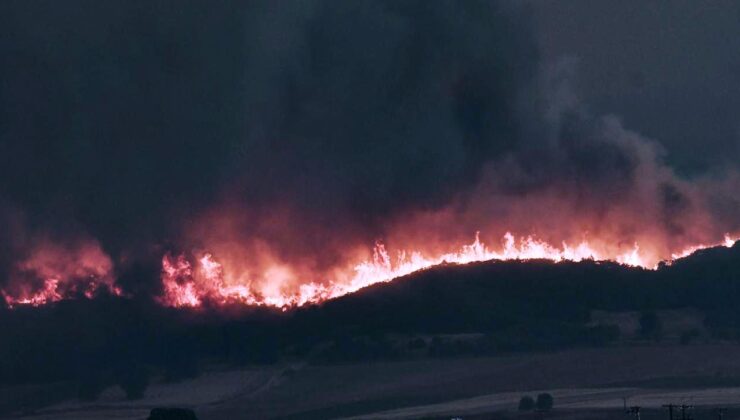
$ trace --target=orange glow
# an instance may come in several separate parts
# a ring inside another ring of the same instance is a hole
[[[46,241],[34,248],[27,258],[17,264],[7,287],[0,289],[0,294],[10,308],[20,305],[38,306],[68,298],[79,297],[93,298],[99,290],[105,289],[111,294],[122,295],[121,289],[114,284],[113,263],[96,242],[92,241],[80,243],[70,247],[65,247]]]
[[[428,249],[390,252],[383,243],[377,242],[368,254],[347,251],[347,263],[338,263],[327,269],[319,270],[295,262],[288,263],[275,256],[265,244],[259,244],[247,255],[233,244],[216,248],[219,252],[201,251],[195,253],[196,258],[180,255],[164,254],[161,263],[162,294],[156,299],[163,305],[173,307],[195,307],[232,304],[286,308],[318,303],[355,292],[370,285],[381,283],[441,264],[463,264],[485,261],[519,260],[580,261],[584,260],[611,261],[630,266],[655,269],[661,260],[650,246],[643,248],[637,243],[618,246],[595,240],[585,240],[573,245],[563,242],[556,246],[533,236],[517,237],[507,232],[502,238],[498,247],[486,246],[477,233],[473,242],[451,252],[436,252]],[[93,298],[101,289],[118,296],[123,294],[121,288],[115,284],[112,261],[94,240],[65,247],[49,242],[43,242],[32,250],[24,260],[17,264],[8,285],[0,290],[0,294],[10,308],[22,305],[38,306],[71,298]],[[727,233],[721,242],[695,245],[670,254],[667,263],[687,256],[699,250],[716,246],[732,247],[737,239]]]
[[[557,247],[530,236],[517,239],[510,233],[505,233],[499,249],[491,249],[481,242],[478,233],[471,244],[462,246],[458,251],[429,256],[419,251],[399,251],[394,259],[381,242],[376,244],[370,258],[334,271],[335,278],[320,278],[310,281],[301,281],[290,267],[277,263],[267,266],[259,277],[262,281],[254,282],[244,273],[227,271],[215,256],[207,252],[201,254],[194,269],[184,255],[165,255],[162,260],[162,272],[163,294],[160,298],[160,304],[176,307],[195,307],[207,302],[219,305],[229,303],[234,303],[285,308],[320,302],[348,294],[373,284],[387,282],[399,277],[440,264],[465,264],[473,262],[500,260],[526,260],[541,259],[555,262],[588,260],[617,262],[624,265],[655,269],[658,261],[652,256],[643,252],[638,244],[610,253],[584,241],[574,246],[563,243]],[[682,258],[698,250],[719,245],[732,246],[735,240],[726,235],[723,243],[693,246],[672,255],[672,259]]]
[[[722,242],[718,244],[708,245],[704,245],[692,246],[685,249],[680,252],[672,254],[671,260],[674,260],[686,257],[692,254],[697,251],[708,248],[714,246],[724,246],[728,248],[732,247],[738,239],[734,239],[728,234],[726,234]]]

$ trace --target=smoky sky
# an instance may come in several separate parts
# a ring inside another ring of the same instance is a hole
[[[622,1],[618,2],[578,0],[565,2],[531,2],[537,28],[537,36],[545,60],[555,60],[567,55],[576,60],[579,72],[576,82],[584,99],[596,112],[618,114],[627,126],[662,143],[667,149],[669,163],[688,174],[711,170],[719,164],[736,165],[740,158],[740,51],[738,44],[740,33],[740,3],[731,0],[706,2],[682,0],[668,2],[656,1]]]
[[[695,18],[686,6],[645,8],[659,25],[669,20],[676,33],[650,33],[649,22],[625,12],[624,20],[599,30],[604,15],[597,2],[537,4],[498,2],[407,1],[346,2],[338,1],[251,2],[159,1],[101,2],[5,1],[0,6],[0,189],[4,249],[22,248],[25,238],[40,235],[67,237],[72,231],[97,239],[113,256],[143,252],[150,246],[176,240],[181,230],[217,204],[236,209],[250,219],[266,220],[277,210],[288,212],[289,229],[308,231],[303,248],[336,235],[326,232],[349,231],[370,242],[391,221],[415,211],[433,210],[495,192],[498,201],[555,188],[572,191],[588,209],[630,196],[645,174],[660,174],[653,190],[666,230],[683,230],[673,219],[694,206],[692,190],[661,168],[674,163],[698,178],[718,168],[737,169],[739,96],[737,70],[737,41],[716,42],[722,29],[697,30],[698,26],[727,25],[719,6]],[[722,184],[711,207],[730,230],[737,227],[735,184]],[[286,229],[257,228],[251,222],[244,235],[285,236]],[[574,37],[575,27],[593,30],[589,37]],[[624,132],[623,125],[646,135],[646,140]],[[604,57],[618,61],[623,67],[611,66]],[[625,47],[619,40],[629,36],[632,43]],[[638,8],[636,2],[613,7]],[[693,30],[679,28],[685,20]]]

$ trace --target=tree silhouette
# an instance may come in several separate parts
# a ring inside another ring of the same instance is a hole
[[[523,396],[520,400],[518,408],[519,411],[529,411],[534,409],[535,407],[535,403],[534,399],[530,396]]]
[[[661,335],[662,327],[660,319],[655,311],[644,311],[641,315],[639,320],[640,326],[640,334],[645,337],[657,338]]]
[[[536,406],[538,410],[543,411],[548,411],[552,408],[554,404],[554,400],[551,394],[547,393],[542,393],[537,396]]]

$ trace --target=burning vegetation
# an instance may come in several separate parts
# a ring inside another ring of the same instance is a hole
[[[140,5],[95,8],[100,17],[70,28],[69,21],[86,20],[71,7],[14,15],[18,23],[0,43],[10,58],[1,73],[7,86],[0,98],[3,120],[0,204],[0,301],[13,308],[105,294],[147,299],[171,308],[237,305],[289,308],[319,303],[432,266],[494,260],[608,261],[651,269],[712,245],[729,245],[740,236],[740,173],[730,152],[708,167],[678,168],[670,140],[645,138],[612,114],[596,114],[580,97],[577,66],[567,58],[543,58],[529,9],[505,2],[423,2],[381,1],[372,4],[316,1],[292,8],[273,2],[250,2],[231,7],[186,6],[175,17],[165,8],[148,11],[152,19],[143,19]],[[24,23],[24,16],[45,20],[43,26]],[[142,30],[127,31],[134,21]]]
[[[473,243],[463,246],[460,251],[429,257],[418,251],[409,252],[399,251],[393,259],[382,243],[377,243],[373,250],[372,259],[360,262],[338,276],[346,281],[329,280],[325,282],[303,281],[291,277],[291,271],[286,268],[269,267],[262,273],[257,273],[254,281],[242,273],[227,272],[217,258],[209,253],[204,253],[192,263],[183,255],[166,254],[162,259],[162,272],[161,277],[163,293],[159,300],[164,305],[176,307],[197,307],[206,302],[212,305],[235,303],[281,307],[301,306],[310,303],[317,303],[351,293],[373,284],[387,282],[414,272],[443,264],[462,264],[485,261],[538,260],[579,262],[583,260],[612,261],[623,265],[654,269],[658,267],[658,262],[641,254],[638,244],[620,254],[607,254],[597,251],[585,241],[573,247],[563,243],[559,248],[530,237],[517,240],[508,232],[504,237],[501,250],[492,250],[482,243],[478,234]],[[706,245],[696,245],[672,255],[672,259],[685,257],[698,250],[721,245],[731,247],[735,242],[727,235],[722,243]]]
[[[572,247],[563,242],[559,248],[532,237],[515,239],[511,233],[506,233],[498,249],[493,249],[482,242],[478,233],[471,244],[462,246],[460,251],[431,255],[418,251],[398,251],[393,257],[382,243],[376,244],[369,259],[350,265],[345,270],[333,269],[335,278],[307,279],[297,278],[288,264],[266,266],[263,271],[248,271],[228,270],[224,267],[239,267],[238,262],[221,260],[211,253],[192,254],[192,259],[184,254],[166,253],[161,260],[161,294],[154,299],[164,306],[179,307],[219,306],[236,304],[285,308],[318,303],[354,292],[371,285],[384,282],[435,266],[448,264],[457,265],[486,261],[515,261],[538,260],[579,262],[585,260],[617,262],[622,265],[655,269],[661,261],[665,263],[688,256],[699,250],[715,246],[733,247],[735,240],[728,235],[720,243],[695,245],[674,253],[667,260],[657,260],[642,253],[639,244],[624,248],[620,254],[608,253],[584,241]],[[45,241],[16,267],[11,285],[0,290],[0,294],[10,308],[22,305],[36,306],[73,298],[94,298],[99,292],[120,296],[124,294],[123,290],[116,282],[112,262],[96,242],[92,241],[68,248]]]
[[[66,299],[83,297],[90,299],[100,292],[116,295],[122,295],[122,289],[115,284],[112,261],[102,250],[97,242],[91,241],[65,246],[43,240],[27,257],[17,264],[12,273],[9,286],[0,289],[0,294],[10,308],[20,305],[37,306]]]

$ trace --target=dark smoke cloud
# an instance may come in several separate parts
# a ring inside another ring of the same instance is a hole
[[[740,3],[733,0],[718,0],[698,6],[693,0],[677,0],[669,2],[650,0],[625,0],[617,2],[605,0],[574,0],[565,2],[531,1],[539,44],[545,60],[556,60],[566,54],[578,63],[579,77],[575,82],[586,103],[597,113],[614,113],[621,116],[626,126],[650,138],[658,139],[667,149],[666,160],[683,174],[698,174],[714,170],[722,164],[736,165],[740,158],[740,51],[737,41],[740,37]],[[696,145],[701,143],[701,154],[696,151]]]
[[[111,4],[94,2],[4,2],[0,7],[1,24],[0,49],[0,118],[2,150],[0,154],[0,195],[24,211],[29,226],[58,229],[75,220],[115,251],[154,239],[166,231],[168,216],[182,205],[195,206],[207,200],[218,180],[221,164],[240,131],[241,101],[245,94],[237,89],[243,76],[242,17],[225,4],[214,8],[205,3],[124,2]]]
[[[536,72],[536,53],[523,17],[499,5],[481,2],[311,2],[296,11],[286,11],[284,5],[270,4],[253,20],[258,21],[249,33],[246,53],[252,64],[246,68],[247,130],[239,165],[245,171],[241,183],[245,197],[263,201],[289,200],[303,209],[348,211],[372,221],[411,206],[438,206],[447,202],[451,193],[475,182],[483,162],[513,147],[517,140],[515,115],[517,94]]]
[[[330,267],[347,257],[347,244],[370,244],[379,237],[403,237],[394,231],[402,224],[421,231],[433,226],[439,235],[468,235],[488,227],[493,234],[507,222],[525,234],[533,228],[559,241],[585,226],[570,220],[587,219],[589,229],[601,223],[615,225],[613,236],[630,241],[648,224],[664,238],[700,239],[737,227],[737,178],[681,180],[663,163],[660,145],[625,129],[617,119],[591,115],[568,83],[574,78],[569,64],[541,63],[528,10],[517,4],[490,2],[401,1],[353,2],[330,1],[272,2],[133,2],[106,4],[91,2],[7,2],[0,5],[0,128],[0,197],[24,216],[24,224],[5,218],[18,231],[96,238],[118,262],[160,256],[163,249],[239,242],[249,250],[269,248],[282,259],[300,259],[304,265]],[[11,233],[3,246],[20,243],[24,233]],[[549,218],[541,213],[542,203],[551,203]],[[690,227],[682,218],[693,214]],[[709,225],[708,234],[695,233]]]

